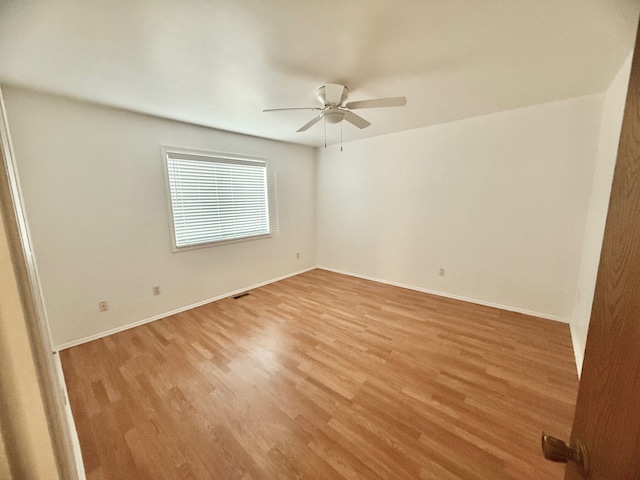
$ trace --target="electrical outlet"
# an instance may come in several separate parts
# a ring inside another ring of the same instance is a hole
[[[300,254],[298,251],[296,254],[296,258],[299,259],[300,258]]]
[[[108,302],[105,300],[99,302],[99,310],[100,312],[104,312],[108,311]]]
[[[445,270],[444,268],[440,268],[439,271],[438,275],[440,276],[444,276],[445,274]]]
[[[160,290],[160,286],[158,285],[154,286],[152,288],[153,295],[160,295],[161,291]]]

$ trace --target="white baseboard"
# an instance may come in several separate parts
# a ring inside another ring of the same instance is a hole
[[[249,290],[253,289],[313,270],[316,268],[380,283],[408,289],[438,296],[495,308],[565,323],[571,323],[566,319],[556,316],[520,308],[443,292],[386,280],[378,278],[335,269],[318,265],[239,289],[167,312],[137,321],[93,335],[56,346],[56,351],[62,350],[76,346],[148,323],[216,301],[242,293]]]
[[[77,432],[69,401],[68,393],[64,376],[64,372],[62,366],[59,353],[54,351],[53,356],[53,360],[57,376],[58,376],[58,383],[64,399],[64,407],[66,419],[71,439],[73,454],[76,470],[78,480],[86,480],[85,469]]]
[[[298,271],[275,278],[239,289],[189,305],[167,312],[137,321],[96,334],[56,346],[56,351],[62,350],[76,346],[117,333],[164,318],[213,302],[226,298],[237,295],[244,292],[294,276],[316,269],[318,267],[314,266],[309,268]]]
[[[572,324],[570,325],[572,342],[576,364],[578,378],[580,378],[581,374],[582,367],[584,359],[584,350],[585,346],[577,339],[580,337],[576,332],[577,325]]]
[[[499,309],[528,315],[564,323],[570,323],[568,320],[557,316],[506,305],[486,301],[462,296],[434,290],[419,287],[386,280],[378,278],[321,266],[316,268],[341,274],[389,285],[434,295],[446,298],[458,300]]]

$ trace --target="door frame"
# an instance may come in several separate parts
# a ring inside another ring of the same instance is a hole
[[[58,355],[53,349],[45,313],[44,304],[23,203],[3,95],[0,86],[0,213],[3,217],[17,285],[41,393],[53,449],[60,479],[80,480],[84,479],[84,471],[81,454],[74,446],[74,437],[75,429],[70,423],[67,409],[69,409],[64,381],[55,360]],[[9,463],[13,461],[11,449],[8,449]]]

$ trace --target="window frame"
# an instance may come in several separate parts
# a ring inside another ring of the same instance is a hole
[[[275,172],[271,170],[268,159],[263,157],[212,151],[193,148],[161,145],[162,162],[165,181],[165,189],[171,240],[171,245],[173,253],[189,250],[219,246],[273,237],[278,231],[276,193],[275,188]],[[179,246],[177,244],[174,214],[169,175],[169,156],[171,154],[188,155],[198,157],[203,157],[203,161],[209,161],[217,159],[224,160],[254,162],[264,163],[266,178],[267,213],[269,225],[269,233],[247,236],[236,238],[209,241],[201,243]]]

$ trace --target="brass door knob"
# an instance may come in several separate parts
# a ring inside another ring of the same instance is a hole
[[[588,452],[585,443],[581,440],[577,440],[570,446],[563,441],[555,437],[548,435],[543,432],[541,437],[543,455],[547,459],[555,462],[566,463],[569,461],[573,461],[580,465],[582,472],[586,478],[589,474],[589,461]]]

